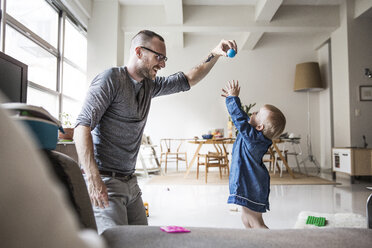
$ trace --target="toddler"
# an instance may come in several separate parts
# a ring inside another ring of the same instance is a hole
[[[235,204],[242,206],[242,222],[246,228],[268,228],[265,224],[262,217],[262,213],[269,209],[270,178],[269,173],[262,161],[264,155],[272,144],[271,140],[277,138],[284,131],[286,120],[282,112],[274,106],[267,104],[261,107],[258,112],[254,112],[250,118],[241,108],[241,103],[239,97],[240,87],[238,81],[233,80],[228,82],[225,89],[222,89],[222,96],[226,98],[226,102],[227,108],[233,122],[239,133],[233,146],[229,184],[230,196],[229,194],[228,203]]]

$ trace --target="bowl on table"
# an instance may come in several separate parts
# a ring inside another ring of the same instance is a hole
[[[202,138],[205,139],[212,139],[213,137],[213,135],[211,134],[206,134],[202,135]]]

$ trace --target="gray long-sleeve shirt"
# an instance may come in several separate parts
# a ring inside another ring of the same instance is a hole
[[[131,80],[126,67],[115,67],[105,71],[97,76],[93,81],[88,91],[82,110],[77,119],[76,125],[90,126],[93,139],[95,159],[100,170],[111,171],[127,174],[132,174],[135,170],[137,156],[141,143],[141,139],[149,111],[152,98],[157,96],[166,95],[189,90],[190,86],[185,75],[181,72],[165,77],[158,77],[154,80],[146,79],[138,83]]]

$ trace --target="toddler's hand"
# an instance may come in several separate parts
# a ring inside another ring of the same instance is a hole
[[[233,96],[239,96],[240,88],[238,81],[239,80],[231,80],[230,82],[229,80],[225,87],[227,89],[222,89],[222,94],[220,95],[224,97]]]

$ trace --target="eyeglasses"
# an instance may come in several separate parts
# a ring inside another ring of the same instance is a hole
[[[156,56],[156,60],[157,58],[158,62],[162,62],[162,61],[166,62],[168,58],[165,56],[155,51],[153,51],[153,50],[143,46],[140,47],[151,52],[155,54]]]

